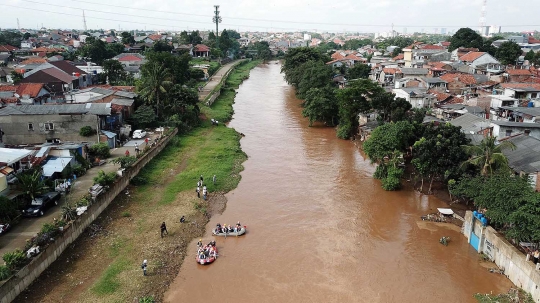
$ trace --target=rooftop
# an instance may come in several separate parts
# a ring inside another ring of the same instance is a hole
[[[0,148],[0,162],[5,164],[10,165],[17,162],[33,153],[33,151],[29,150],[20,149]]]
[[[513,143],[517,146],[515,150],[506,149],[502,153],[507,157],[509,166],[517,172],[534,173],[540,171],[540,140],[530,136],[522,135],[512,137],[505,140]]]
[[[98,115],[111,115],[111,103],[87,103],[85,104],[57,104],[35,105],[30,105],[10,106],[0,109],[0,116],[23,115],[54,115],[52,114],[69,115],[91,114]]]
[[[471,62],[476,60],[485,54],[487,53],[483,52],[468,52],[468,53],[460,57],[459,60],[463,62]]]

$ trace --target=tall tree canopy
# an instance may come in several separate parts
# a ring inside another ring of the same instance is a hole
[[[515,64],[518,58],[518,57],[522,55],[522,51],[520,46],[514,42],[508,41],[503,43],[502,43],[498,49],[496,51],[495,57],[503,64],[507,65],[508,64]]]
[[[370,66],[366,64],[361,63],[357,63],[352,67],[347,69],[347,70],[346,74],[349,79],[358,79],[363,78],[361,79],[366,79],[369,77],[371,70]]]
[[[142,81],[139,85],[138,89],[140,94],[147,103],[155,107],[158,118],[162,118],[162,111],[164,108],[164,103],[167,91],[171,84],[170,77],[170,70],[163,65],[156,62],[147,62],[142,68]]]
[[[118,85],[119,82],[125,79],[126,75],[123,66],[118,60],[108,59],[103,62],[103,66],[104,72],[108,80],[108,82],[112,85]]]
[[[395,98],[395,94],[388,92],[384,92],[374,96],[371,101],[372,108],[378,111],[380,121],[384,122],[388,122],[392,121],[395,122],[405,120],[407,120],[407,113],[412,107],[411,103],[402,98]]]
[[[298,75],[298,71],[302,69],[303,64],[309,61],[318,61],[327,62],[331,59],[314,48],[302,47],[299,48],[295,48],[289,49],[284,58],[284,63],[281,69],[284,74],[285,72],[285,78],[288,83],[292,85],[298,85],[302,77]]]
[[[465,152],[471,156],[471,158],[463,163],[466,164],[470,164],[479,168],[482,176],[492,175],[495,171],[499,170],[508,171],[508,161],[506,156],[501,152],[506,149],[514,149],[517,147],[510,141],[505,141],[497,143],[497,138],[492,136],[484,138],[479,145],[464,145],[463,147]]]
[[[338,111],[338,105],[335,93],[333,88],[327,86],[323,88],[310,88],[305,95],[304,108],[302,112],[303,116],[309,118],[310,126],[316,121],[321,121],[328,125],[334,126],[337,121]]]
[[[451,43],[449,47],[449,51],[453,51],[455,49],[460,47],[475,48],[482,49],[484,44],[484,40],[478,33],[473,30],[469,28],[460,28],[450,39]]]

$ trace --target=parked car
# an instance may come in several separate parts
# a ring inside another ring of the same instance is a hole
[[[142,130],[135,130],[132,135],[133,139],[140,139],[145,138],[147,134],[146,131]]]
[[[58,205],[61,195],[59,192],[51,192],[35,197],[31,202],[22,212],[23,216],[43,216],[46,209],[54,205]]]
[[[11,227],[9,223],[4,223],[0,222],[0,235],[1,235],[7,232]]]

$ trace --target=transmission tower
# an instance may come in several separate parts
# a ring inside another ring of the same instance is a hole
[[[20,27],[19,18],[17,18],[17,26],[19,31],[20,31]]]
[[[485,26],[485,18],[487,6],[487,0],[483,0],[483,4],[482,4],[480,20],[479,21],[480,31],[479,31],[481,35],[483,35]]]
[[[87,30],[87,26],[85,16],[84,9],[83,11],[83,18],[84,30],[86,31]]]
[[[219,48],[219,41],[218,36],[219,38],[218,24],[222,22],[222,18],[223,17],[219,16],[220,11],[217,9],[219,9],[219,5],[214,5],[215,9],[215,15],[213,18],[213,23],[217,24],[216,25],[216,47]]]

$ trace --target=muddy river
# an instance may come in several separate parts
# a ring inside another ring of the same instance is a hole
[[[238,188],[227,195],[228,203],[223,215],[213,217],[207,228],[206,243],[211,239],[211,230],[217,222],[233,224],[239,220],[248,227],[248,234],[240,238],[216,238],[220,256],[214,264],[202,266],[195,263],[196,239],[192,244],[190,254],[166,296],[167,302],[462,302],[476,302],[472,297],[475,292],[504,292],[512,285],[504,276],[490,273],[479,264],[479,256],[455,228],[422,223],[420,216],[446,205],[438,199],[411,191],[385,192],[371,176],[375,168],[350,141],[339,140],[332,128],[308,127],[308,121],[302,117],[300,103],[280,73],[280,64],[270,64],[254,68],[250,77],[239,89],[234,107],[235,115],[229,126],[246,135],[241,141],[242,148],[249,157]],[[447,248],[437,241],[443,236],[450,236],[453,240]]]

